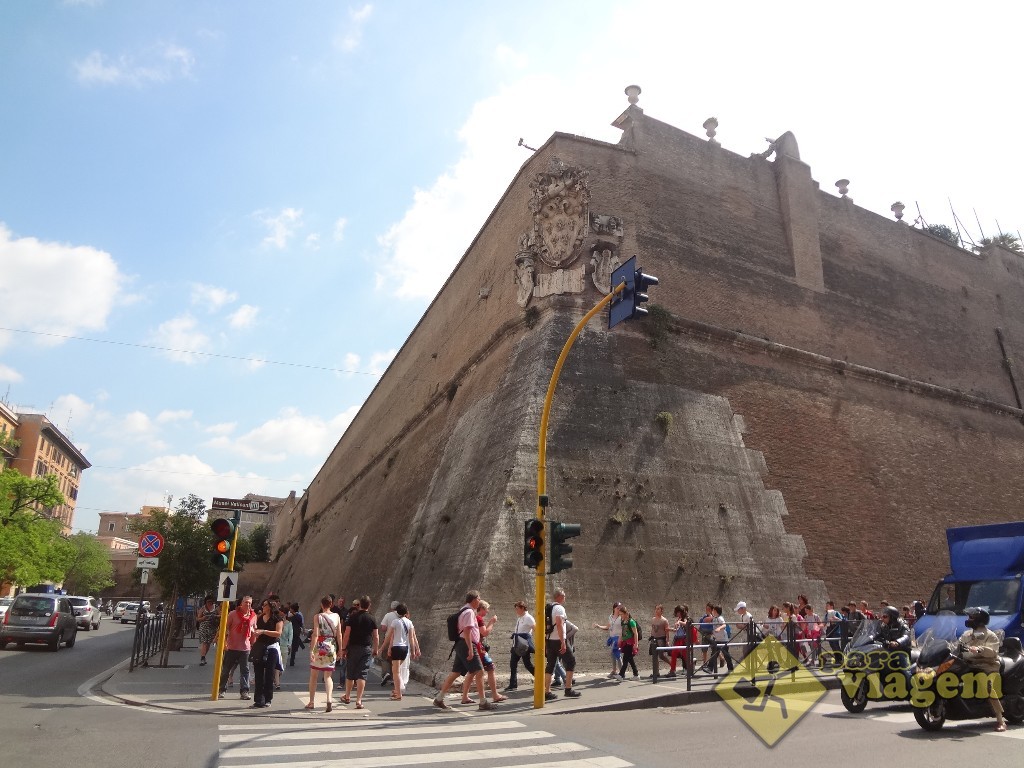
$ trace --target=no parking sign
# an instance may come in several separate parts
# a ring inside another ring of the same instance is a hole
[[[141,556],[148,557],[154,557],[158,555],[164,546],[164,539],[162,535],[155,531],[149,531],[142,534],[139,541],[138,549]]]

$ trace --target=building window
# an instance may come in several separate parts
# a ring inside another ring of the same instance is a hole
[[[36,476],[42,476],[46,474],[46,466],[41,460],[37,460],[36,471]]]
[[[72,500],[76,500],[77,502],[78,489],[74,487],[73,486],[70,490],[68,495],[69,495]]]
[[[115,529],[115,523],[113,522],[108,522],[108,532],[113,532]]]

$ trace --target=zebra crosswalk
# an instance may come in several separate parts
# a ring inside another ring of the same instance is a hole
[[[614,756],[596,754],[587,746],[569,741],[560,741],[554,734],[513,721],[475,719],[470,723],[437,724],[353,721],[303,723],[262,719],[259,723],[220,724],[218,768],[232,768],[270,766],[274,768],[376,768],[380,766],[449,765],[471,765],[479,761],[488,768],[631,768],[632,763]]]

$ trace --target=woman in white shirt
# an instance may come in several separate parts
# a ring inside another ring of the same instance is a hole
[[[511,666],[510,679],[506,691],[513,691],[517,689],[517,673],[520,660],[531,675],[535,674],[531,656],[536,651],[533,639],[533,630],[537,623],[528,611],[525,601],[518,601],[514,605],[517,617],[512,633]]]
[[[621,638],[622,625],[620,612],[621,602],[616,601],[612,607],[612,612],[608,619],[608,624],[602,625],[597,623],[593,624],[594,628],[601,629],[608,632],[608,637],[606,643],[611,649],[612,670],[607,677],[614,678],[619,674],[619,664],[621,657],[619,642]]]
[[[409,672],[412,659],[420,658],[420,648],[413,623],[408,617],[408,608],[400,602],[395,609],[398,616],[389,623],[383,646],[387,649],[386,655],[391,664],[391,673],[394,690],[391,696],[392,700],[400,701],[409,679]]]

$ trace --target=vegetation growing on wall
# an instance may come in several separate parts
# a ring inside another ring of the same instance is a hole
[[[648,307],[649,315],[641,321],[641,326],[646,335],[652,348],[656,348],[666,341],[672,318],[671,314],[666,308],[659,304],[650,304]]]

